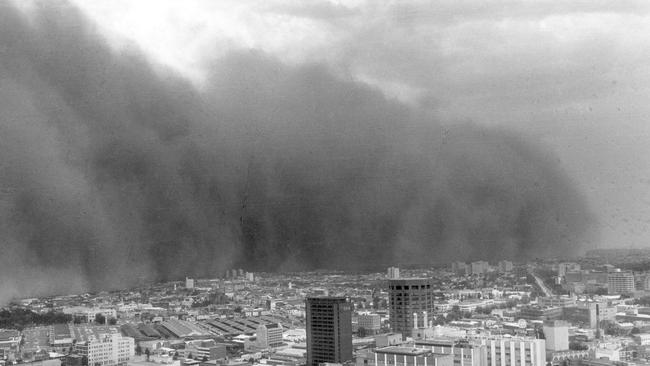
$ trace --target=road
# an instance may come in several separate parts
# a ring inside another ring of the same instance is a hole
[[[554,296],[553,292],[545,285],[542,279],[535,274],[533,270],[532,271],[531,269],[530,274],[534,277],[537,284],[541,289],[546,297],[549,297]]]

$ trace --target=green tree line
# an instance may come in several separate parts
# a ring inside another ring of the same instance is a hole
[[[66,323],[72,321],[72,316],[68,314],[64,314],[60,312],[51,311],[44,313],[37,313],[27,309],[19,308],[14,308],[12,309],[4,309],[0,310],[0,328],[21,330],[28,326],[49,325],[60,323]]]

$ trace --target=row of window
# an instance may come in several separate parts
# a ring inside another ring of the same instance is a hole
[[[423,285],[393,285],[389,286],[390,290],[419,290],[428,289],[432,288],[430,284],[427,284]]]

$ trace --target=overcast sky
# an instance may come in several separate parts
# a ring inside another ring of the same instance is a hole
[[[649,244],[650,230],[650,2],[582,1],[373,1],[223,1],[115,0],[95,1],[77,0],[79,6],[101,25],[115,47],[128,47],[132,40],[154,60],[175,69],[199,86],[210,62],[234,49],[260,49],[289,64],[312,62],[325,63],[337,73],[373,85],[390,97],[417,106],[447,125],[467,121],[488,125],[502,125],[522,130],[544,142],[557,155],[557,164],[573,178],[585,194],[602,227],[601,236],[596,246],[641,247]]]

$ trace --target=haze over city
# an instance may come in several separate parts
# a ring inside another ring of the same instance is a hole
[[[0,304],[16,297],[121,288],[152,281],[214,275],[232,267],[275,272],[324,268],[356,269],[400,263],[517,259],[578,254],[586,249],[648,246],[650,169],[649,112],[650,6],[645,2],[492,2],[487,5],[461,1],[429,2],[155,1],[4,1],[0,8]]]

